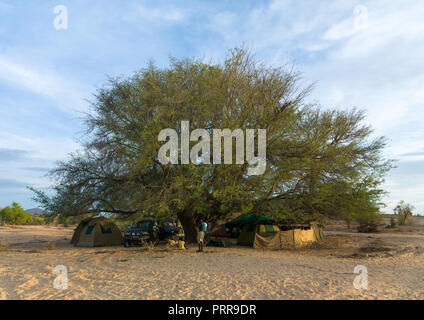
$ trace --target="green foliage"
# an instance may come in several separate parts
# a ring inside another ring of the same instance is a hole
[[[33,223],[37,225],[44,225],[46,224],[45,220],[41,217],[34,216],[33,219]]]
[[[362,212],[358,212],[353,215],[353,220],[359,223],[358,231],[361,232],[373,232],[377,231],[377,226],[381,223],[382,219],[382,215],[378,212],[374,211],[364,211]]]
[[[42,224],[55,225],[62,225],[65,227],[67,227],[71,225],[75,225],[79,224],[80,221],[86,218],[93,216],[92,214],[90,215],[85,214],[81,215],[64,215],[50,214],[46,214],[48,215],[43,215],[42,220]]]
[[[396,228],[398,225],[398,223],[393,215],[392,217],[391,215],[390,220],[390,226],[389,224],[388,228]]]
[[[402,200],[399,203],[394,209],[394,213],[397,215],[398,219],[398,223],[400,226],[408,223],[410,218],[413,216],[413,211],[416,209],[411,205]]]
[[[66,217],[103,212],[130,218],[134,216],[178,217],[186,229],[193,230],[197,219],[202,216],[207,220],[224,219],[237,213],[258,212],[295,222],[322,219],[325,215],[359,221],[374,221],[382,191],[378,187],[391,163],[382,159],[381,152],[385,145],[384,138],[371,139],[372,128],[363,124],[364,114],[359,111],[322,110],[316,105],[306,105],[304,99],[312,87],[300,88],[299,74],[291,69],[267,67],[254,61],[248,53],[241,49],[233,49],[223,64],[213,65],[196,60],[172,60],[168,69],[160,69],[152,63],[129,78],[111,79],[109,85],[99,90],[92,105],[93,112],[87,119],[87,139],[81,151],[72,155],[68,161],[61,162],[50,174],[55,181],[52,196],[34,189],[36,202],[53,215]],[[156,156],[162,143],[158,141],[159,132],[167,127],[179,131],[181,121],[189,120],[191,129],[204,128],[212,134],[212,129],[267,129],[267,168],[265,174],[258,176],[247,176],[247,165],[162,165]]]
[[[23,209],[20,205],[15,202],[13,202],[11,206],[8,206],[4,208],[0,211],[0,216],[2,221],[7,224],[17,225],[21,224],[30,223],[33,221],[32,216]]]

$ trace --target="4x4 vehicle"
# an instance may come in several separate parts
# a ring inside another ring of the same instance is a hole
[[[159,236],[160,240],[170,240],[168,239],[175,240],[183,240],[184,238],[184,231],[182,227],[177,226],[177,222],[170,220],[168,221],[164,221],[161,225],[159,233]]]
[[[130,246],[134,244],[142,244],[148,242],[157,242],[159,239],[159,228],[157,222],[151,219],[146,219],[139,221],[131,226],[125,231],[124,236],[124,246],[126,247]]]
[[[156,243],[160,241],[175,240],[184,240],[184,231],[181,226],[177,226],[176,222],[171,220],[165,221],[159,224],[158,221],[151,219],[143,219],[134,224],[127,229],[124,234],[124,246],[127,247],[132,245],[137,244],[141,245],[148,242]]]

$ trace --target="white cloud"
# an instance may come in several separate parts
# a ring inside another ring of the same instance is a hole
[[[172,7],[149,7],[139,4],[134,6],[131,12],[126,13],[124,16],[125,20],[138,23],[147,27],[150,26],[150,27],[154,26],[159,27],[163,26],[165,24],[174,24],[183,22],[188,19],[189,11],[178,8]]]
[[[60,75],[50,69],[42,68],[37,69],[25,63],[19,63],[4,56],[0,56],[0,79],[4,84],[16,87],[46,98],[53,100],[58,108],[68,112],[86,111],[87,105],[84,100],[84,94],[88,90],[64,75]]]
[[[327,30],[323,37],[324,40],[337,40],[351,36],[360,31],[356,29],[355,28],[354,21],[353,17],[351,17],[338,23]]]
[[[31,158],[36,158],[45,161],[54,161],[62,159],[62,160],[66,159],[68,153],[78,150],[79,146],[73,139],[60,137],[48,136],[29,137],[2,131],[0,133],[1,148],[24,150],[31,152]]]

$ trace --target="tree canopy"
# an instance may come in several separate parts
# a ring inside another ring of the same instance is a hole
[[[102,212],[123,216],[134,216],[178,217],[186,229],[193,230],[197,219],[201,216],[207,220],[224,219],[236,213],[256,212],[291,221],[305,221],[327,216],[349,217],[354,218],[379,213],[379,201],[383,191],[378,188],[391,163],[383,158],[384,138],[372,138],[372,129],[364,123],[364,112],[355,109],[344,111],[306,104],[305,99],[312,86],[301,87],[299,72],[287,67],[269,67],[257,62],[244,49],[233,49],[222,64],[210,64],[194,59],[171,59],[169,68],[159,68],[153,63],[130,77],[110,79],[107,85],[98,91],[92,104],[92,110],[86,119],[87,135],[81,151],[71,155],[69,160],[61,162],[50,174],[55,182],[52,195],[33,189],[36,199],[45,210],[60,216],[71,216]],[[181,132],[181,121],[190,121],[190,127],[206,129],[212,135],[212,129],[266,129],[266,169],[263,175],[248,175],[248,164],[162,164],[158,159],[158,151],[163,143],[158,140],[159,132],[167,127]]]

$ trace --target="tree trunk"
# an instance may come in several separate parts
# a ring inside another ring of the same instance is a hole
[[[188,243],[197,243],[197,233],[198,229],[196,225],[196,221],[194,216],[193,215],[189,215],[185,212],[183,212],[178,214],[178,218],[180,221],[184,229],[185,238],[185,242]]]

